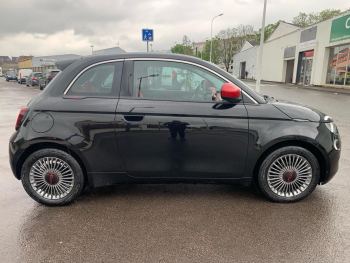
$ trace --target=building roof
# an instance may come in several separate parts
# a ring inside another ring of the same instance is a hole
[[[109,48],[93,51],[93,55],[108,55],[121,54],[126,53],[126,51],[119,47],[111,47],[113,48]]]
[[[278,23],[278,25],[270,36],[266,41],[269,41],[280,37],[288,34],[292,32],[300,29],[301,28],[293,24],[285,22],[285,21],[280,20]]]

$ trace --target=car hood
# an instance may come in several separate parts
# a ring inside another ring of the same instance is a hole
[[[291,102],[285,101],[275,101],[271,103],[278,109],[288,116],[293,119],[300,120],[310,121],[315,122],[324,122],[325,120],[326,115],[318,110],[307,106]]]

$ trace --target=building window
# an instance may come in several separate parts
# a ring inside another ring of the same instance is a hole
[[[326,83],[328,84],[341,85],[346,85],[350,86],[350,45],[342,45],[344,46],[339,46],[332,48],[330,48],[330,53],[328,67]]]

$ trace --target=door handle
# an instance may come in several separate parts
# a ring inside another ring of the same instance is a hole
[[[128,122],[139,122],[143,120],[144,118],[144,116],[142,115],[123,115],[124,120]]]

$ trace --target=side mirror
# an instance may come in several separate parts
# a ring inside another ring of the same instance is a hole
[[[241,90],[239,87],[232,83],[224,83],[221,88],[221,97],[222,99],[230,102],[235,103],[239,102],[241,99]]]

